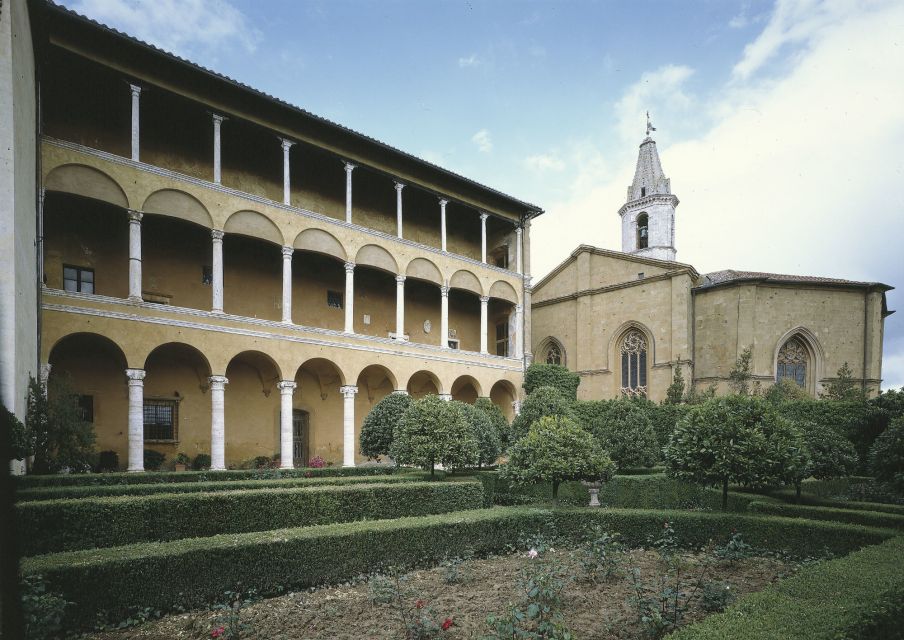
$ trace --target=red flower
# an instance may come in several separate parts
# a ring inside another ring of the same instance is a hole
[[[211,631],[211,634],[210,634],[212,638],[217,638],[225,634],[225,627],[221,626]]]
[[[454,623],[452,619],[453,618],[446,618],[442,624],[441,627],[443,631],[445,631],[452,627]]]
[[[418,609],[422,609],[425,605],[425,601],[422,599],[417,599],[415,603],[415,607]]]

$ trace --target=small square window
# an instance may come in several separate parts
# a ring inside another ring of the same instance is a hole
[[[212,285],[212,267],[209,265],[204,265],[202,268],[201,284],[206,285]]]
[[[71,292],[94,293],[94,270],[88,268],[64,265],[63,268],[63,278],[64,290]]]
[[[645,273],[643,272],[638,272],[637,277],[637,279],[642,279],[645,277]]]
[[[343,309],[343,295],[341,292],[333,291],[327,291],[327,303],[328,307]]]

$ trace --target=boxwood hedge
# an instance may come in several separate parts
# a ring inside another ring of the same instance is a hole
[[[150,484],[64,486],[21,488],[17,491],[16,499],[21,502],[36,500],[61,499],[75,499],[88,497],[149,495],[161,493],[194,493],[269,488],[273,489],[314,486],[347,485],[378,482],[382,484],[386,483],[426,481],[430,474],[422,472],[407,472],[390,475],[338,477],[294,477],[274,479],[236,480],[227,482],[219,481],[195,482],[165,482]]]
[[[817,520],[829,520],[878,527],[887,527],[904,529],[904,515],[899,515],[879,512],[828,507],[795,505],[784,503],[768,503],[756,500],[751,502],[747,507],[751,511],[786,517],[805,518]]]
[[[803,492],[798,500],[794,490],[771,490],[768,495],[786,502],[812,506],[831,507],[836,508],[889,513],[904,516],[904,505],[889,504],[873,502],[862,502],[824,498]]]
[[[842,558],[806,567],[799,574],[772,585],[760,592],[747,595],[721,614],[713,616],[668,636],[672,640],[771,640],[775,638],[796,638],[810,640],[862,640],[903,638],[901,622],[904,617],[904,537],[895,537],[879,545],[867,548]]]
[[[527,507],[508,507],[388,520],[348,523],[186,539],[164,543],[143,543],[113,548],[73,551],[23,559],[21,568],[24,575],[42,574],[50,589],[75,604],[67,610],[67,629],[94,624],[98,612],[105,611],[109,619],[121,619],[136,607],[169,610],[176,607],[198,607],[219,600],[227,590],[255,588],[262,595],[342,581],[386,567],[431,565],[447,557],[472,553],[479,555],[508,550],[526,535],[540,532],[577,540],[596,524],[620,533],[627,545],[642,545],[670,519],[683,546],[696,547],[712,539],[726,541],[734,529],[742,532],[746,541],[756,547],[785,551],[801,556],[814,555],[827,549],[839,555],[895,536],[895,531],[835,523],[738,514],[648,510],[586,509],[547,509]],[[846,585],[840,579],[835,586],[842,590]]]
[[[482,506],[484,495],[480,484],[473,481],[456,482],[421,482],[318,487],[277,490],[268,489],[205,493],[91,498],[76,500],[54,500],[22,503],[16,506],[21,553],[26,556],[68,550],[115,546],[147,541],[160,541],[312,525],[368,519],[395,518],[477,508]]]

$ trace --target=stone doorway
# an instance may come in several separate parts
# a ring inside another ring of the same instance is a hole
[[[305,467],[309,460],[308,456],[309,452],[308,444],[309,426],[309,412],[296,409],[293,412],[293,462],[295,467]]]

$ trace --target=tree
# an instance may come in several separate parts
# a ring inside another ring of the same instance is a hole
[[[580,376],[561,365],[534,363],[527,368],[524,378],[523,386],[527,394],[531,394],[540,387],[554,387],[567,399],[573,401],[577,399],[577,392],[580,382]]]
[[[558,389],[551,387],[538,387],[529,394],[522,404],[520,413],[513,421],[511,427],[512,440],[516,441],[525,436],[533,424],[541,418],[547,416],[555,416],[572,417],[572,408],[573,402],[561,394]]]
[[[836,379],[830,382],[821,396],[824,399],[842,401],[866,401],[866,394],[863,388],[854,380],[852,371],[846,361],[840,369],[836,372]]]
[[[510,426],[505,416],[499,406],[492,402],[489,398],[481,397],[476,400],[474,407],[484,412],[489,419],[499,437],[500,445],[503,450],[507,448],[510,443]]]
[[[562,416],[544,416],[535,423],[525,437],[519,440],[511,449],[508,462],[502,468],[502,477],[516,484],[530,484],[542,482],[552,482],[553,505],[558,505],[558,493],[560,482],[572,480],[608,481],[614,472],[614,464],[593,436],[581,428],[569,418]]]
[[[370,458],[376,458],[382,455],[389,455],[393,439],[393,434],[405,412],[411,404],[411,399],[407,394],[391,393],[383,398],[375,405],[364,419],[359,437],[361,452]]]
[[[593,431],[602,448],[606,450],[618,468],[633,467],[652,467],[659,458],[659,449],[655,432],[651,421],[644,409],[644,400],[620,399],[609,404],[609,409],[601,422]]]
[[[477,465],[479,457],[479,444],[460,404],[442,400],[437,395],[429,395],[412,402],[403,415],[394,433],[390,454],[398,464],[408,464],[430,469],[433,476],[435,464],[439,463],[451,470]]]
[[[28,437],[24,424],[10,411],[4,406],[0,404],[0,429],[2,429],[2,437],[8,439],[9,453],[11,460],[19,460],[23,459],[30,454],[29,449]]]
[[[477,463],[478,467],[485,465],[491,465],[495,463],[501,454],[501,445],[498,430],[486,412],[475,406],[462,402],[458,402],[470,426],[478,445],[478,456]]]
[[[91,469],[94,455],[95,434],[93,424],[84,420],[77,402],[77,397],[66,378],[58,376],[52,378],[46,390],[43,384],[33,378],[30,379],[26,415],[26,425],[35,456],[33,470],[37,473],[51,473],[66,469],[76,472],[83,472]]]
[[[737,359],[735,364],[729,375],[729,384],[733,392],[740,395],[750,395],[750,382],[752,375],[750,370],[752,357],[752,351],[751,347],[746,347]]]
[[[795,382],[789,379],[782,379],[771,386],[766,392],[764,396],[769,403],[776,406],[791,402],[807,401],[811,399],[809,394]]]
[[[761,398],[748,396],[735,395],[712,399],[690,408],[675,430],[665,451],[668,474],[672,477],[708,486],[722,485],[722,509],[727,508],[729,482],[751,486],[761,486],[791,482],[801,474],[800,466],[806,463],[806,454],[801,435],[790,422],[778,415],[774,409]]]
[[[680,364],[680,356],[679,358],[679,363],[674,368],[673,379],[671,384],[667,389],[665,403],[672,404],[680,404],[684,401],[685,387],[685,382]]]
[[[893,481],[904,472],[904,417],[899,417],[891,422],[888,428],[880,435],[876,439],[869,451],[869,469],[876,479],[885,482]]]
[[[796,423],[803,436],[807,449],[809,460],[800,477],[795,483],[796,494],[799,502],[801,491],[801,481],[809,476],[819,479],[828,479],[849,476],[856,472],[858,461],[857,453],[852,443],[835,429],[827,425],[814,421],[804,421]]]

